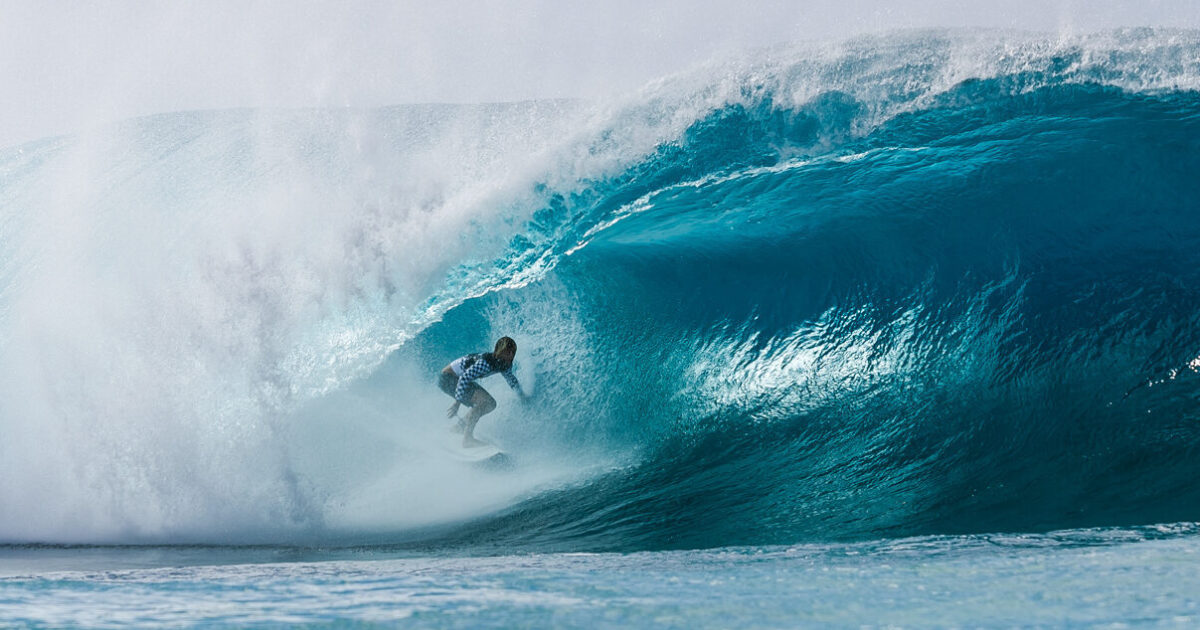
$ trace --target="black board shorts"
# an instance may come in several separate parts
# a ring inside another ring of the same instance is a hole
[[[444,392],[453,398],[458,384],[459,377],[449,370],[444,370],[440,373],[439,382],[439,388]],[[466,402],[461,403],[468,407],[473,407],[473,402],[476,390],[483,390],[480,386],[473,381],[467,385],[465,393]]]

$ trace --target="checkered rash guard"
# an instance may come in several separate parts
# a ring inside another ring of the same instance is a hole
[[[512,371],[511,366],[507,369],[500,370],[492,364],[495,360],[490,353],[466,355],[452,362],[451,367],[459,378],[454,397],[459,402],[467,402],[465,396],[469,385],[474,381],[491,375],[497,372],[502,374],[510,387],[519,394],[523,395],[520,383]]]

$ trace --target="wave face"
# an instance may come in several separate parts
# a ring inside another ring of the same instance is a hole
[[[95,136],[48,140],[3,155],[0,277],[2,540],[61,542],[245,542],[398,543],[538,549],[657,549],[1200,520],[1200,212],[1200,33],[1140,29],[1067,40],[996,32],[925,32],[754,52],[662,81],[621,102],[409,107],[365,112],[239,112],[175,114],[129,122]],[[481,350],[502,333],[519,340],[518,373],[538,394],[525,408],[488,380],[501,405],[479,428],[514,454],[517,470],[501,473],[455,469],[427,449],[447,400],[431,385],[435,370],[459,354]]]

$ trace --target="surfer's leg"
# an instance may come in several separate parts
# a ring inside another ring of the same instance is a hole
[[[494,398],[485,390],[481,387],[476,387],[472,393],[471,399],[472,407],[466,418],[464,436],[464,447],[477,446],[483,443],[473,437],[473,430],[480,417],[494,410],[496,406]]]
[[[439,388],[445,393],[453,399],[458,381],[458,377],[453,371],[451,367],[447,366],[439,375],[438,384]],[[465,422],[462,417],[458,417],[454,414],[447,414],[456,419],[456,424],[451,430],[458,433],[463,433],[465,430]],[[450,411],[457,412],[459,403],[456,399]],[[468,402],[467,407],[472,406]]]

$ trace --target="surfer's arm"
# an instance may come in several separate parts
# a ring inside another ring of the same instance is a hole
[[[502,372],[502,374],[508,384],[518,395],[523,400],[529,397],[523,390],[517,378],[511,368]]]
[[[454,397],[456,402],[463,403],[469,402],[465,398],[467,389],[470,383],[479,378],[488,374],[492,368],[482,359],[477,361],[466,371],[459,378]]]

